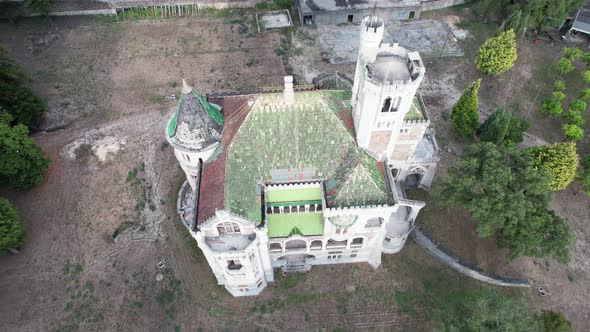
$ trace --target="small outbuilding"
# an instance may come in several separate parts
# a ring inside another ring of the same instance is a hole
[[[570,32],[574,31],[583,33],[589,35],[590,35],[590,8],[589,8],[584,7],[579,9],[576,15],[571,28],[570,27]]]

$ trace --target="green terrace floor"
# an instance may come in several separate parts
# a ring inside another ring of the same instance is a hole
[[[287,214],[270,214],[266,215],[266,221],[268,229],[267,235],[271,238],[282,237],[286,237],[292,234],[300,234],[305,236],[322,235],[324,230],[322,217],[322,213],[291,213]]]
[[[304,188],[300,189],[278,190],[268,190],[266,199],[267,203],[284,202],[312,201],[317,201],[322,199],[322,195],[321,188],[317,187],[318,188]]]

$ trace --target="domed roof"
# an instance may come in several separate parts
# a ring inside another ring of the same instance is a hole
[[[176,143],[190,149],[204,149],[219,142],[220,136],[223,129],[223,118],[220,107],[216,105],[208,103],[203,97],[198,94],[183,80],[183,85],[176,112],[169,124],[167,132],[170,139]]]

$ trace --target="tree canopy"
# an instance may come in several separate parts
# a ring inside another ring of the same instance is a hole
[[[48,165],[49,161],[43,157],[42,152],[28,136],[28,128],[20,124],[13,127],[8,123],[12,117],[0,109],[0,179],[6,178],[13,188],[20,189],[28,188],[41,182],[44,173]]]
[[[27,86],[28,82],[20,69],[12,60],[9,55],[8,51],[4,46],[0,45],[0,107],[4,108],[13,118],[13,124],[20,123],[31,127],[37,124],[41,117],[44,109],[43,101]]]
[[[17,212],[7,200],[0,197],[0,251],[4,252],[7,248],[16,248],[20,246],[24,238],[25,232]]]
[[[502,73],[511,68],[514,62],[517,58],[516,40],[514,31],[511,29],[501,33],[497,36],[489,39],[482,45],[480,47],[475,61],[478,69],[484,73],[490,75],[497,75]]]
[[[508,131],[511,116],[510,113],[505,112],[503,108],[499,108],[478,128],[477,133],[479,137],[482,142],[489,142],[493,143],[497,145],[502,143]]]
[[[576,144],[572,142],[557,143],[552,146],[545,145],[541,146],[531,147],[525,150],[531,157],[531,161],[533,168],[548,175],[550,179],[549,186],[551,190],[555,191],[564,189],[575,177],[578,164],[578,156],[576,152]]]
[[[461,136],[468,138],[472,137],[478,126],[478,91],[481,83],[481,79],[479,79],[466,89],[455,105],[453,107],[451,115],[451,125],[456,132]]]
[[[439,180],[435,190],[441,200],[448,204],[454,203],[463,206],[477,221],[477,231],[482,238],[496,234],[499,246],[509,248],[509,257],[524,255],[534,257],[551,256],[561,261],[567,261],[569,257],[569,245],[572,239],[571,229],[567,221],[548,210],[552,196],[549,186],[548,176],[535,170],[532,166],[530,158],[525,152],[488,143],[479,143],[467,147],[457,163],[450,168],[448,176]]]

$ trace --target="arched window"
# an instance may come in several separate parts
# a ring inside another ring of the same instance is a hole
[[[391,110],[391,112],[397,112],[399,108],[401,101],[401,96],[400,98],[399,96],[394,98]]]
[[[315,240],[311,242],[310,250],[321,250],[322,248],[322,241],[320,240]]]
[[[381,112],[389,112],[389,110],[391,106],[392,99],[389,97],[388,96],[385,100],[383,107]]]
[[[302,240],[292,240],[288,242],[287,241],[285,248],[288,250],[301,249],[305,249],[306,247],[306,241]]]
[[[362,247],[363,242],[363,238],[359,237],[352,240],[350,247],[353,248],[357,248]]]
[[[282,247],[280,243],[270,243],[270,252],[280,252],[282,251]]]

